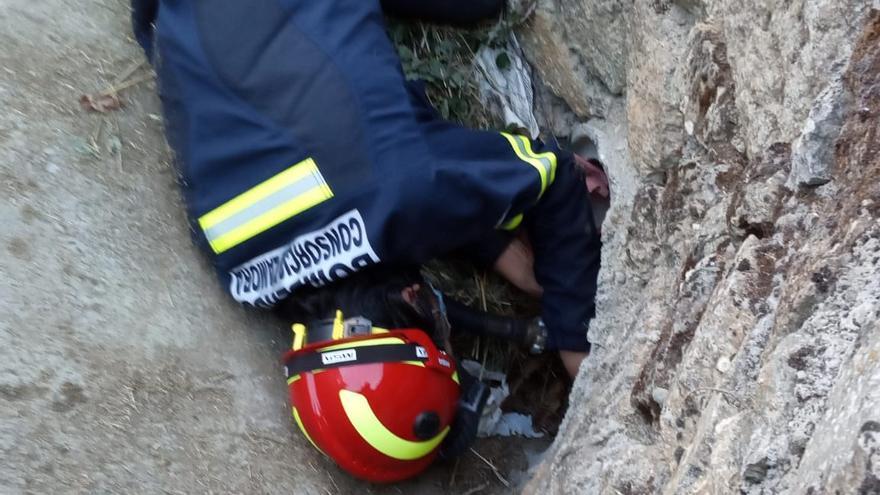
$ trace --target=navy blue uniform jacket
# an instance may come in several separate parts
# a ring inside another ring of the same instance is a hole
[[[209,254],[234,299],[249,305],[270,307],[302,285],[322,286],[376,263],[413,264],[469,247],[491,245],[496,256],[504,246],[503,236],[519,226],[527,229],[535,251],[537,280],[544,288],[542,309],[552,348],[585,350],[588,320],[593,316],[600,246],[582,179],[574,169],[571,155],[519,136],[466,129],[439,119],[416,84],[406,82],[396,51],[388,38],[380,0],[133,0],[135,33],[157,70],[166,118],[167,135],[180,163],[184,197],[197,241]]]

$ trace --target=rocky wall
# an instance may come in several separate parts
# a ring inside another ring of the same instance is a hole
[[[610,172],[615,202],[603,228],[605,244],[597,317],[589,331],[594,350],[577,377],[568,414],[556,442],[525,491],[529,493],[880,493],[880,154],[880,1],[860,0],[541,0],[518,34],[525,53],[546,86],[584,122],[573,130],[593,137]]]

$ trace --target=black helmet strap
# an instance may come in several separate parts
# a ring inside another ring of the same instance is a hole
[[[301,373],[323,369],[328,369],[354,365],[393,362],[413,361],[423,363],[428,360],[428,354],[426,349],[418,344],[391,344],[343,347],[331,346],[332,350],[320,350],[294,357],[285,364],[285,371],[288,378],[292,377]]]

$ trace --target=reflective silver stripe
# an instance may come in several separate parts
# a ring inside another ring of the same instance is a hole
[[[526,155],[539,160],[547,173],[548,181],[551,175],[552,169],[552,162],[549,158],[528,152],[525,148],[523,140],[527,138],[519,136],[520,139],[517,139],[518,148],[520,152]]]
[[[291,200],[315,188],[325,184],[320,174],[310,173],[300,179],[253,204],[215,225],[203,231],[209,241],[213,241],[254,219]]]
[[[554,173],[553,163],[551,159],[545,156],[541,156],[529,151],[526,147],[525,142],[525,137],[517,135],[507,135],[513,138],[508,140],[515,146],[515,151],[520,158],[534,166],[536,161],[541,165],[546,174],[541,177],[542,183],[541,196],[552,180]]]

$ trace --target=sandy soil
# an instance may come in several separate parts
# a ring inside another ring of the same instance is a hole
[[[222,293],[205,261],[192,247],[175,183],[175,174],[161,128],[160,110],[154,84],[148,80],[121,92],[124,108],[105,114],[87,113],[79,107],[79,97],[117,84],[143,58],[129,34],[127,1],[121,0],[45,1],[0,0],[0,297],[0,493],[507,493],[487,465],[470,453],[457,465],[436,466],[417,481],[390,487],[369,486],[353,480],[312,449],[292,426],[278,356],[288,339],[278,322],[238,307]],[[493,439],[476,446],[515,483],[528,462],[519,442]],[[130,78],[138,79],[150,72],[140,67]]]

